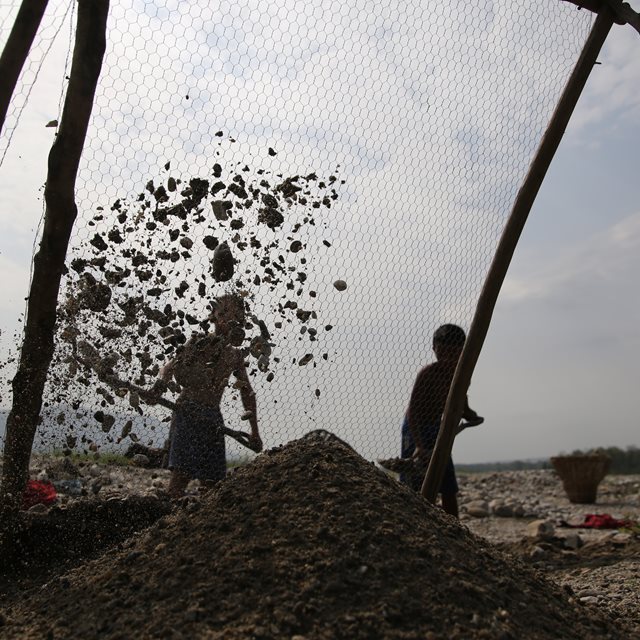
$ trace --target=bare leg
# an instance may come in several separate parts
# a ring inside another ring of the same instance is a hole
[[[172,498],[179,498],[183,497],[186,488],[191,478],[188,474],[174,469],[171,474],[168,490],[169,496]]]
[[[458,506],[457,497],[455,493],[442,493],[442,507],[445,512],[457,518],[459,514],[458,510]]]

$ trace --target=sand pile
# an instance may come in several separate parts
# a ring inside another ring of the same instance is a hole
[[[123,542],[135,533],[148,527],[161,517],[170,513],[172,508],[169,500],[148,496],[130,496],[123,499],[114,498],[103,501],[95,498],[78,500],[66,505],[19,513],[11,528],[0,526],[0,600],[10,592],[20,588],[22,582],[29,584],[30,580],[42,579],[53,572],[60,572],[65,565],[74,564],[109,547]]]
[[[0,637],[105,638],[139,637],[144,638],[390,638],[629,638],[630,634],[568,599],[568,595],[522,564],[508,558],[375,468],[338,440],[315,434],[263,455],[225,481],[196,508],[186,508],[161,519],[126,549],[110,552],[46,586],[3,615]]]

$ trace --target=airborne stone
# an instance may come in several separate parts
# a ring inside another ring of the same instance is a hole
[[[216,281],[221,282],[230,280],[233,277],[235,264],[233,256],[227,243],[223,242],[216,247],[211,264],[211,268],[212,274]]]

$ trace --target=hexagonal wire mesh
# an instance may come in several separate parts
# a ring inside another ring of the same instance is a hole
[[[73,23],[75,4],[71,3],[51,3],[47,12],[47,17],[42,21],[40,29],[34,41],[20,76],[19,82],[8,108],[0,140],[0,165],[3,163],[21,117],[31,96],[32,90],[39,77],[45,59],[49,54],[56,39],[62,31],[70,29]],[[16,17],[20,3],[3,3],[0,13],[0,41],[4,47]],[[60,108],[62,104],[62,92],[60,98]]]
[[[147,388],[195,331],[206,332],[212,299],[232,290],[246,302],[246,337],[242,346],[257,399],[259,428],[268,447],[320,427],[334,432],[370,458],[399,454],[401,422],[417,370],[430,360],[433,329],[447,321],[467,328],[487,269],[513,199],[588,30],[590,17],[556,0],[542,2],[471,0],[466,3],[302,2],[297,0],[239,1],[112,0],[105,60],[79,177],[79,214],[69,254],[69,272],[61,298],[59,340],[36,447],[101,451],[126,448],[133,439],[160,447],[168,437],[170,410],[149,405],[120,385],[97,380],[96,365]],[[242,427],[238,384],[224,395],[221,408],[229,426]],[[226,242],[235,260],[233,277],[215,277],[214,249]],[[216,380],[224,366],[202,362]],[[247,451],[228,440],[231,458]],[[167,396],[176,399],[174,379]]]

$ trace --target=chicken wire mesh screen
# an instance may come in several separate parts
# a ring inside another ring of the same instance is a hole
[[[40,450],[123,451],[133,442],[159,447],[168,439],[171,411],[167,406],[149,404],[128,383],[149,389],[168,362],[214,329],[209,318],[218,296],[229,294],[242,298],[245,318],[235,326],[234,349],[241,350],[257,400],[257,418],[265,446],[274,446],[318,427],[338,434],[369,459],[399,454],[401,424],[416,373],[431,357],[432,332],[443,322],[468,327],[489,263],[518,188],[587,33],[591,17],[555,0],[537,3],[476,0],[463,3],[302,2],[285,0],[210,3],[112,0],[107,35],[107,48],[77,186],[78,216],[67,259],[68,271],[61,294],[57,344],[35,447]],[[226,382],[218,343],[199,345],[196,365],[182,374],[182,381],[209,368],[213,381]],[[240,384],[231,375],[221,408],[228,427],[247,429]],[[53,3],[43,27],[67,16],[67,3]],[[175,402],[181,381],[174,376],[164,397]],[[228,457],[244,456],[247,450],[228,438]],[[30,78],[26,73],[15,95],[26,95]]]
[[[5,161],[8,149],[12,142],[18,125],[30,98],[34,87],[41,73],[45,59],[49,56],[57,38],[62,37],[69,39],[73,29],[73,23],[72,16],[76,5],[72,2],[49,3],[46,18],[42,21],[41,28],[34,41],[20,76],[19,81],[8,108],[0,139],[0,165]],[[3,48],[13,26],[20,4],[16,2],[0,3],[0,27],[1,41]],[[60,109],[62,104],[62,91],[60,91]]]

